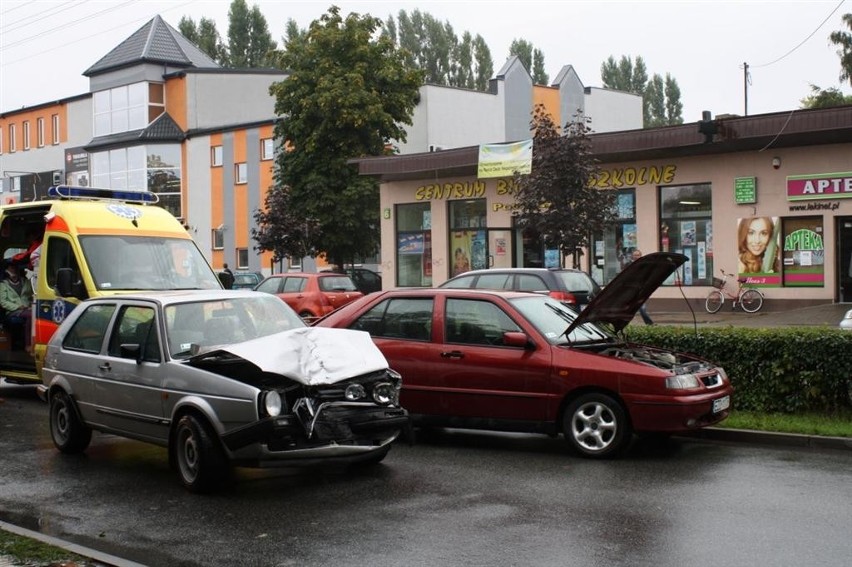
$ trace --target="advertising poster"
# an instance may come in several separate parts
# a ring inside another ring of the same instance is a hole
[[[424,245],[423,233],[400,233],[398,237],[398,251],[399,255],[419,255],[423,253]]]
[[[790,287],[821,287],[825,285],[824,269],[825,259],[825,244],[823,238],[823,219],[819,217],[805,218],[785,219],[783,229],[783,277],[784,285]]]
[[[680,224],[681,232],[681,245],[686,246],[694,246],[696,242],[696,225],[695,221],[685,221]]]
[[[747,278],[749,284],[759,287],[777,287],[781,285],[780,239],[781,227],[780,219],[776,217],[747,217],[738,219],[737,240],[738,252],[738,276]]]
[[[486,230],[456,230],[451,233],[452,266],[450,272],[451,277],[473,269],[482,269],[487,268],[487,255]]]

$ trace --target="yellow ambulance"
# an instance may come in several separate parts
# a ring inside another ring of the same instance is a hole
[[[11,383],[41,383],[40,375],[46,344],[66,316],[79,302],[88,298],[139,290],[218,289],[222,284],[182,224],[169,212],[156,205],[157,194],[145,191],[118,191],[86,187],[57,186],[49,188],[48,199],[0,206],[0,300],[4,300],[22,288],[18,276],[27,277],[23,284],[33,291],[29,313],[7,301],[6,307],[0,306],[0,377]]]

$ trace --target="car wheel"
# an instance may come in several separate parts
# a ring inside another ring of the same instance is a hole
[[[174,445],[170,450],[174,452],[174,461],[177,471],[184,486],[192,492],[209,492],[224,480],[227,469],[227,460],[222,449],[218,444],[211,429],[207,423],[192,415],[184,415],[178,422],[173,438]]]
[[[563,418],[563,433],[572,448],[583,456],[593,458],[612,458],[621,454],[631,439],[631,428],[622,405],[610,396],[598,393],[583,394],[568,405]]]
[[[62,453],[71,454],[77,454],[82,452],[89,446],[92,435],[92,430],[81,422],[77,410],[70,396],[64,390],[57,390],[50,398],[49,422],[51,435],[55,445]]]

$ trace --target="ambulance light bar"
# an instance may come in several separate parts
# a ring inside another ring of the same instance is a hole
[[[103,188],[84,187],[80,186],[59,185],[48,187],[48,197],[64,199],[95,199],[114,200],[147,204],[153,204],[159,202],[158,194],[147,191],[123,190],[115,190]]]

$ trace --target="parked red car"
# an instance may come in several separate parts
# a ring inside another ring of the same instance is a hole
[[[529,293],[459,289],[401,289],[376,293],[350,304],[318,321],[316,325],[367,330],[392,367],[403,375],[401,403],[413,416],[415,424],[557,434],[561,432],[576,451],[590,458],[616,457],[628,446],[633,432],[685,432],[717,423],[728,417],[732,388],[723,368],[692,356],[626,342],[620,334],[646,300],[687,258],[681,254],[656,253],[643,256],[622,272],[579,314],[552,297]]]
[[[358,290],[348,275],[324,272],[322,273],[289,273],[277,274],[269,276],[256,286],[255,290],[276,295],[287,303],[303,319],[310,321],[327,314],[348,303],[363,297],[363,293]]]

